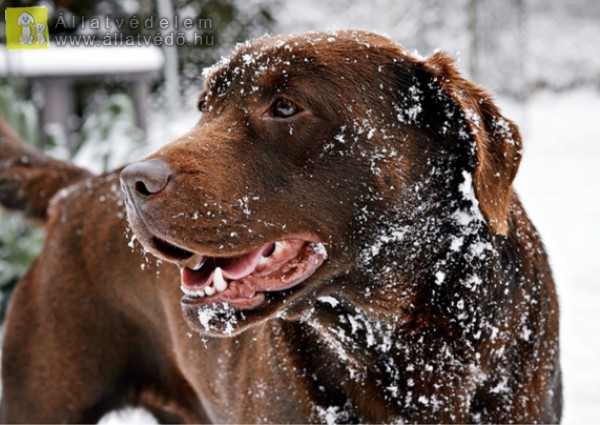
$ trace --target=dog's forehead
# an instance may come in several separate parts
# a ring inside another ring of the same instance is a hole
[[[373,62],[392,56],[405,55],[403,48],[386,37],[374,33],[359,31],[342,31],[340,32],[319,32],[287,35],[274,37],[263,37],[256,40],[240,44],[229,57],[223,59],[203,72],[208,90],[224,91],[236,81],[243,81],[255,86],[272,86],[277,81],[318,68],[322,69],[327,67],[341,69],[340,65],[347,65],[358,61]]]

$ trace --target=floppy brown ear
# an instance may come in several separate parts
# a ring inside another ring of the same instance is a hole
[[[467,137],[473,139],[476,150],[476,164],[473,178],[475,191],[482,213],[495,233],[506,234],[508,209],[511,198],[511,184],[517,172],[521,157],[522,142],[517,126],[503,116],[491,99],[491,95],[476,84],[462,77],[456,68],[453,59],[444,53],[436,53],[424,62],[424,66],[432,75],[446,95],[456,102],[470,131]]]

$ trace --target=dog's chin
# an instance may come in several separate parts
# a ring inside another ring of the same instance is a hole
[[[261,304],[252,310],[239,310],[226,303],[198,304],[185,295],[180,302],[189,327],[201,336],[220,337],[230,337],[238,335],[255,325],[259,324],[274,317],[286,318],[285,312],[290,304],[289,300],[312,284],[309,279],[300,287],[278,293],[266,293]]]
[[[189,325],[199,333],[215,336],[229,336],[234,335],[274,315],[288,305],[288,300],[311,284],[309,280],[327,259],[327,251],[322,243],[307,233],[301,234],[283,235],[258,247],[228,252],[219,251],[216,256],[209,248],[189,248],[179,241],[169,240],[148,229],[144,222],[130,213],[130,224],[137,238],[150,253],[162,259],[176,264],[180,269],[180,287],[183,294],[181,304]]]

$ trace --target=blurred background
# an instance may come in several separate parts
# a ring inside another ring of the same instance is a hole
[[[600,325],[598,315],[600,284],[596,269],[600,256],[596,246],[600,233],[600,0],[376,0],[366,1],[204,0],[61,0],[41,2],[21,0],[0,0],[1,7],[47,6],[51,46],[47,51],[5,51],[4,13],[0,25],[0,113],[26,141],[58,157],[72,160],[99,173],[139,158],[191,128],[199,116],[194,107],[202,82],[202,69],[227,54],[236,43],[268,33],[349,28],[373,30],[386,34],[423,57],[440,48],[455,57],[462,72],[490,90],[507,115],[521,126],[526,151],[515,186],[547,246],[553,266],[562,308],[562,350],[565,381],[565,423],[594,423],[600,412]],[[43,235],[16,217],[1,213],[0,218],[0,317],[4,312],[11,291],[38,252]],[[192,30],[160,28],[159,17],[166,17],[172,25],[175,19],[191,18],[195,24]],[[158,36],[162,38],[142,45],[118,46],[123,37]],[[86,47],[83,36],[102,38],[110,34],[109,45]],[[168,42],[167,32],[182,33],[186,43]],[[132,19],[150,24],[134,28]],[[152,419],[142,415],[136,419],[144,423]],[[120,29],[115,23],[126,22]]]

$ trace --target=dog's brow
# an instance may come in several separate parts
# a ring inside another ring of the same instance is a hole
[[[221,96],[225,94],[232,83],[232,77],[230,68],[224,67],[215,72],[212,77],[208,82],[208,90],[212,92],[216,92],[216,95]]]

